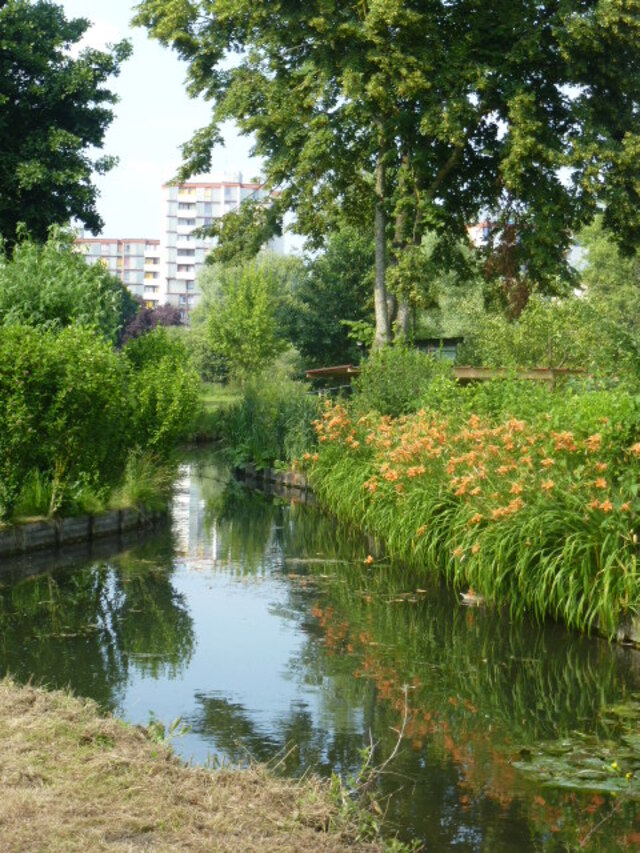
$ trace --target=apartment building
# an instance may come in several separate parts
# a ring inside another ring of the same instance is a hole
[[[101,263],[122,281],[133,295],[139,297],[150,308],[164,303],[160,261],[160,240],[129,238],[78,238],[75,242],[78,249],[84,256],[88,263]]]
[[[164,301],[178,307],[185,323],[189,324],[189,316],[200,300],[200,294],[197,283],[198,274],[205,262],[205,257],[215,243],[215,238],[199,236],[198,232],[225,214],[238,209],[244,200],[251,199],[263,200],[267,194],[259,182],[243,182],[241,172],[217,176],[205,176],[180,184],[167,184],[163,186],[163,232],[161,236],[161,264],[165,282]],[[269,249],[279,253],[283,251],[282,239],[276,239],[269,244]]]
[[[165,184],[162,188],[162,230],[160,239],[78,238],[75,243],[89,263],[100,262],[121,279],[129,290],[150,308],[169,303],[179,308],[183,322],[188,325],[191,313],[198,303],[201,295],[197,283],[197,275],[204,265],[206,256],[215,243],[215,238],[199,236],[199,231],[227,213],[238,209],[247,198],[263,199],[268,195],[259,182],[243,182],[241,173],[203,176],[182,184]],[[278,237],[268,245],[270,251],[283,253],[283,241]]]

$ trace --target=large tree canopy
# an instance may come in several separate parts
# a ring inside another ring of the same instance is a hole
[[[640,0],[304,0],[141,0],[136,19],[163,43],[172,45],[190,64],[190,92],[203,94],[214,103],[212,121],[185,146],[185,174],[209,168],[212,147],[221,141],[220,123],[230,118],[255,139],[255,153],[264,157],[268,186],[281,190],[280,203],[297,213],[297,229],[321,241],[340,216],[369,222],[376,235],[376,327],[378,344],[390,339],[392,318],[385,277],[388,265],[413,269],[404,259],[416,251],[427,228],[456,238],[482,214],[495,223],[492,237],[502,261],[494,266],[507,284],[516,309],[531,281],[550,290],[563,270],[571,232],[602,208],[605,226],[615,231],[622,246],[634,247],[640,236],[638,108],[640,95]],[[395,275],[402,308],[402,278]]]
[[[23,221],[34,238],[44,241],[52,224],[63,224],[74,217],[96,234],[103,225],[96,209],[97,190],[91,182],[92,173],[105,173],[116,163],[113,157],[93,157],[93,150],[102,147],[106,130],[113,118],[112,106],[117,97],[103,85],[109,77],[118,73],[120,64],[130,53],[129,42],[121,42],[107,51],[84,49],[79,54],[71,52],[90,25],[83,19],[66,20],[62,7],[45,0],[7,0],[0,3],[0,233],[10,245],[15,237],[17,224]]]

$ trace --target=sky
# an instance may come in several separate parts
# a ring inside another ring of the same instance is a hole
[[[84,40],[89,46],[100,48],[126,37],[133,43],[133,55],[122,67],[120,76],[111,80],[109,88],[118,94],[120,102],[114,106],[115,118],[106,134],[104,153],[119,157],[119,165],[104,176],[96,176],[95,183],[99,190],[98,211],[104,222],[103,235],[107,237],[132,237],[159,238],[161,222],[161,185],[173,177],[181,161],[180,145],[188,140],[196,129],[208,123],[212,108],[201,100],[192,100],[187,94],[185,84],[187,68],[171,50],[148,38],[146,30],[129,26],[136,0],[56,0],[64,9],[67,17],[85,17],[94,23]],[[225,130],[225,146],[214,150],[211,171],[242,172],[245,180],[260,173],[260,161],[250,157],[251,140],[240,136],[230,124]]]

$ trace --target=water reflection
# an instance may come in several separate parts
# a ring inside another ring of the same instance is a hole
[[[60,569],[11,583],[4,575],[0,590],[0,670],[24,681],[31,679],[51,687],[62,688],[69,686],[78,694],[92,697],[106,710],[116,710],[121,704],[132,671],[146,676],[176,678],[189,661],[196,641],[185,598],[177,592],[171,581],[173,549],[171,537],[165,533],[148,544],[111,560],[95,562],[89,566]]]
[[[463,609],[445,588],[383,561],[364,565],[368,548],[361,538],[308,507],[271,501],[240,486],[206,453],[184,467],[177,487],[173,531],[147,545],[73,571],[55,571],[0,587],[1,668],[57,686],[67,684],[136,722],[147,722],[150,710],[167,723],[180,716],[192,731],[174,744],[183,755],[202,762],[213,755],[242,765],[250,756],[298,775],[309,769],[347,774],[359,767],[362,748],[374,740],[377,762],[392,752],[403,723],[406,734],[397,758],[379,782],[379,796],[391,822],[408,838],[424,838],[431,850],[571,850],[587,837],[586,850],[616,850],[639,846],[637,806],[640,772],[640,677],[637,653],[565,632],[560,626],[511,623],[508,612]]]

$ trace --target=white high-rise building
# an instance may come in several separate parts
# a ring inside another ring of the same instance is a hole
[[[259,182],[243,182],[241,173],[200,176],[182,184],[167,184],[163,186],[163,222],[160,246],[160,264],[162,272],[161,302],[178,306],[185,323],[189,324],[189,315],[199,302],[200,294],[197,285],[197,274],[204,265],[206,255],[215,243],[215,238],[197,236],[196,232],[227,213],[238,209],[243,201],[250,198],[261,200],[268,195]],[[269,250],[283,253],[283,241],[279,238],[269,243]]]

